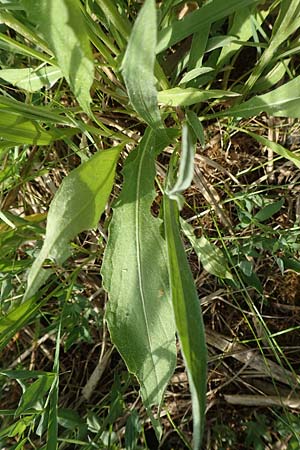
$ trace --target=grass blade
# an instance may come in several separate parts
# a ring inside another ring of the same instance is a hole
[[[253,138],[262,145],[273,150],[273,152],[285,158],[294,163],[296,167],[300,168],[300,155],[296,154],[293,152],[287,149],[278,143],[272,141],[264,137],[257,134],[244,129],[237,129],[240,131],[246,134],[247,134]]]
[[[80,2],[77,0],[42,0],[33,2],[30,0],[22,0],[28,16],[37,26],[39,31],[48,43],[56,58],[59,66],[70,87],[84,111],[89,114],[91,101],[90,90],[94,77],[94,64],[84,17],[81,11]]]
[[[161,404],[164,391],[175,367],[176,356],[175,333],[172,305],[169,299],[169,291],[165,242],[160,234],[161,221],[153,217],[150,210],[154,197],[155,155],[165,147],[165,130],[161,131],[157,138],[154,131],[148,128],[138,147],[130,154],[125,164],[123,189],[115,206],[102,268],[103,284],[109,295],[106,317],[112,340],[125,361],[128,368],[138,379],[144,404],[158,434],[158,425],[151,416],[151,406]]]
[[[42,268],[45,259],[49,259],[61,265],[69,256],[69,242],[78,234],[82,231],[96,226],[100,216],[104,209],[113,184],[116,164],[122,146],[118,146],[109,150],[99,152],[68,175],[64,180],[53,200],[49,209],[45,240],[42,248],[38,256],[32,266],[28,276],[28,283],[24,298],[27,299],[35,294],[39,288],[47,279],[51,273],[50,271]]]
[[[48,399],[49,401],[49,408],[47,436],[47,443],[46,450],[57,450],[58,444],[58,406],[59,400],[58,396],[59,390],[59,360],[61,340],[61,321],[57,331],[55,355],[53,371],[55,372],[55,376]]]
[[[186,258],[185,251],[180,236],[177,216],[178,212],[176,202],[170,200],[166,194],[164,200],[164,214],[165,232],[168,250],[169,272],[173,306],[177,331],[188,374],[190,389],[192,395],[193,417],[193,426],[194,448],[195,450],[200,448],[204,427],[206,395],[206,376],[207,360],[204,328],[200,304],[191,271]]]
[[[264,112],[272,116],[299,118],[300,96],[300,75],[290,81],[266,94],[253,97],[249,100],[244,102],[240,105],[234,106],[226,111],[215,114],[214,117],[219,116],[231,116],[235,117],[246,118],[260,114]]]
[[[267,48],[262,55],[258,63],[254,68],[244,86],[243,92],[246,93],[250,91],[261,75],[275,54],[275,53],[282,43],[288,40],[289,36],[299,28],[300,22],[300,7],[299,0],[281,0],[281,9],[273,28],[272,36]]]
[[[33,299],[30,299],[22,304],[16,307],[6,315],[0,318],[0,351],[4,348],[17,332],[23,326],[36,314],[38,313],[40,306],[35,303]]]
[[[226,3],[222,0],[213,0],[206,4],[199,9],[187,15],[184,19],[173,22],[171,25],[163,29],[159,34],[156,52],[159,53],[189,36],[201,30],[211,24],[230,15],[235,12],[253,4],[258,2],[254,0],[227,0]]]
[[[5,110],[4,109],[4,114],[0,114],[0,135],[3,141],[7,141],[16,145],[22,145],[26,144],[33,145],[47,145],[56,140],[63,139],[67,137],[70,137],[77,133],[79,130],[75,128],[66,128],[46,130],[36,121],[32,120],[28,120],[21,114],[11,113]],[[1,112],[1,105],[0,110]]]
[[[155,85],[154,69],[155,63],[155,52],[157,36],[156,26],[157,27],[156,9],[154,0],[146,0],[138,15],[133,28],[122,64],[122,71],[131,104],[138,113],[148,125],[154,128],[161,127],[162,123],[157,103],[157,91]]]

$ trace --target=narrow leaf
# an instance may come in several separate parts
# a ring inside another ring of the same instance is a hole
[[[161,405],[163,393],[174,370],[176,358],[175,335],[175,328],[172,307],[169,297],[166,245],[160,233],[161,220],[154,218],[150,210],[154,197],[155,157],[167,144],[163,130],[156,135],[154,131],[148,128],[140,144],[128,157],[123,170],[124,178],[123,189],[114,207],[114,212],[109,231],[109,238],[105,252],[102,270],[103,284],[109,295],[109,300],[106,312],[106,318],[112,340],[125,361],[129,371],[135,375],[140,383],[143,402],[156,428],[150,409],[152,405]]]
[[[197,10],[187,15],[184,19],[174,22],[169,26],[163,29],[159,34],[158,43],[156,51],[159,53],[196,32],[200,31],[204,27],[219,20],[224,18],[241,9],[258,2],[254,0],[227,0],[225,3],[224,0],[212,0]]]
[[[25,411],[29,409],[34,407],[39,400],[46,394],[52,385],[56,374],[49,374],[40,377],[27,388],[21,398],[21,400],[15,414],[18,415],[22,414]]]
[[[179,233],[176,202],[172,201],[165,194],[164,201],[164,215],[165,233],[167,242],[170,280],[173,306],[175,317],[176,327],[180,341],[181,349],[186,365],[192,398],[193,416],[193,429],[194,449],[200,449],[204,426],[206,397],[206,384],[207,356],[203,320],[200,305],[192,274],[187,261],[183,245]]]
[[[219,278],[233,279],[233,277],[229,270],[227,261],[224,255],[220,249],[214,245],[207,239],[203,236],[200,238],[196,238],[194,234],[193,227],[183,220],[181,220],[181,226],[184,233],[189,240],[194,250],[202,264],[204,269],[209,273],[218,277]]]
[[[194,111],[189,110],[186,112],[187,120],[188,122],[200,143],[203,149],[204,149],[205,145],[205,139],[204,130],[202,124],[197,115]]]
[[[275,202],[273,202],[263,207],[260,211],[256,213],[254,217],[257,221],[262,222],[269,219],[270,218],[275,214],[280,211],[284,203],[284,198],[281,199]]]
[[[0,114],[0,136],[4,142],[6,141],[15,145],[25,144],[34,145],[47,145],[56,140],[72,136],[78,132],[79,130],[75,128],[65,128],[46,130],[40,125],[40,123],[34,120],[28,120],[21,114],[9,112],[4,110],[2,114]]]
[[[180,85],[184,84],[203,74],[208,73],[214,70],[212,67],[198,67],[200,68],[196,68],[189,71],[184,75],[179,84]]]
[[[265,146],[271,149],[275,153],[285,158],[294,163],[296,167],[300,168],[300,155],[297,154],[287,149],[278,143],[270,140],[264,137],[257,134],[244,129],[240,129],[238,130],[247,134],[253,138],[258,142],[264,146]]]
[[[124,58],[122,64],[122,71],[131,104],[138,113],[145,121],[149,125],[154,128],[162,126],[161,119],[157,103],[157,91],[155,85],[155,80],[154,73],[157,26],[156,9],[154,0],[146,0],[138,15],[132,30]]]
[[[79,103],[86,113],[90,113],[90,90],[94,77],[94,67],[92,54],[88,37],[88,33],[79,1],[75,0],[22,0],[28,16],[37,26],[39,31],[55,55],[58,64],[63,74],[70,86]]]
[[[69,256],[69,242],[78,234],[84,230],[95,227],[104,209],[113,184],[116,164],[122,146],[118,146],[109,150],[99,152],[72,172],[64,179],[51,204],[48,215],[46,234],[44,244],[29,273],[27,289],[25,293],[25,300],[35,294],[39,288],[47,279],[51,273],[50,271],[42,268],[45,259],[49,259],[61,265]]]
[[[196,144],[196,140],[194,139],[194,135],[192,131],[187,123],[184,123],[182,130],[182,141],[180,161],[177,179],[174,185],[167,193],[170,199],[176,200],[180,209],[182,208],[184,200],[182,196],[182,192],[187,189],[190,185],[193,179],[194,169],[194,160]]]
[[[40,305],[35,303],[32,299],[27,300],[27,301],[16,307],[5,316],[0,317],[0,351],[4,348],[13,337],[19,329],[20,329],[33,317],[37,314],[39,309]]]
[[[203,102],[213,98],[234,97],[240,96],[238,94],[233,92],[220,90],[202,90],[190,87],[191,88],[182,88],[178,87],[158,92],[158,102],[171,106],[188,106],[196,103]]]
[[[246,93],[250,91],[263,72],[271,61],[275,54],[275,53],[283,42],[287,41],[290,35],[294,33],[299,28],[300,20],[300,9],[299,0],[281,0],[280,4],[281,8],[272,30],[272,36],[267,46],[260,59],[251,72],[249,77],[244,86],[243,92]]]
[[[297,76],[292,80],[266,94],[256,96],[247,101],[246,101],[239,105],[235,106],[228,110],[217,114],[219,116],[230,116],[246,118],[258,115],[264,112],[270,115],[282,117],[286,117],[299,118],[300,101],[300,76]]]
[[[14,86],[16,86],[29,92],[34,92],[39,90],[44,87],[49,88],[53,86],[60,77],[61,79],[62,75],[61,70],[57,67],[46,66],[38,69],[29,68],[21,69],[8,69],[0,70],[0,78],[10,83]]]
[[[55,356],[54,360],[53,369],[55,372],[55,378],[54,378],[50,393],[47,400],[48,404],[48,412],[47,441],[47,445],[46,450],[57,450],[58,446],[58,421],[59,385],[59,361],[61,340],[62,318],[61,318],[58,329],[56,339],[56,343]]]

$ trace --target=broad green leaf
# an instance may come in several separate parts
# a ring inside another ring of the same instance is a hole
[[[131,104],[138,113],[145,121],[149,125],[154,128],[161,127],[162,123],[157,103],[157,91],[155,86],[154,67],[155,63],[156,31],[157,24],[156,9],[154,0],[146,0],[134,24],[122,64],[122,71]]]
[[[179,233],[176,202],[172,201],[165,194],[164,199],[164,221],[168,252],[169,272],[173,307],[175,316],[176,327],[187,371],[192,398],[193,418],[193,446],[195,450],[200,449],[201,442],[204,428],[205,415],[206,393],[207,350],[206,352],[205,333],[200,305],[192,274],[186,258],[185,251]]]
[[[72,239],[82,231],[95,227],[104,209],[111,190],[114,179],[116,163],[122,147],[121,145],[108,150],[101,151],[97,153],[70,173],[63,181],[52,202],[49,209],[45,239],[42,249],[34,262],[28,275],[28,282],[24,299],[29,298],[35,294],[40,287],[47,279],[51,273],[50,271],[42,268],[43,264],[46,259],[50,259],[60,265],[67,259],[70,253],[69,244]]]
[[[229,91],[217,90],[202,90],[190,87],[188,88],[183,88],[177,87],[158,92],[158,102],[164,104],[171,106],[188,106],[197,103],[204,102],[210,99],[215,98],[238,97],[240,94]]]
[[[286,117],[299,118],[300,99],[300,76],[297,76],[292,80],[277,88],[268,93],[251,98],[251,99],[229,109],[227,111],[218,113],[217,116],[231,116],[243,118],[246,118],[258,115],[264,112],[270,115],[282,117]]]
[[[284,198],[281,199],[275,202],[273,202],[265,206],[259,211],[255,214],[254,219],[255,219],[260,222],[262,222],[270,218],[279,211],[282,207],[284,203]]]
[[[40,399],[48,392],[52,385],[55,379],[55,374],[49,374],[40,377],[28,387],[26,389],[22,396],[18,407],[15,414],[19,415],[23,413],[27,410],[33,408]]]
[[[196,141],[194,137],[194,134],[190,127],[187,123],[184,123],[182,130],[182,140],[180,160],[179,168],[177,178],[175,183],[171,189],[167,190],[167,194],[171,200],[176,200],[180,209],[183,207],[184,199],[181,193],[185,190],[190,186],[193,179],[194,169],[194,160],[196,145]]]
[[[11,113],[3,109],[0,115],[0,138],[5,142],[6,140],[9,144],[14,143],[14,145],[26,144],[33,145],[47,145],[56,140],[72,136],[78,132],[79,130],[75,128],[59,128],[50,130],[46,130],[36,121],[32,120],[28,120],[21,114],[15,113]],[[0,110],[1,112],[1,105]]]
[[[202,28],[228,16],[237,11],[257,3],[259,2],[255,0],[227,0],[226,2],[223,0],[212,0],[197,10],[187,15],[184,19],[171,23],[171,25],[160,31],[158,38],[158,44],[156,50],[157,53],[159,53],[196,32],[201,31]]]
[[[239,129],[240,131],[245,133],[252,137],[258,142],[264,146],[265,146],[273,150],[273,152],[289,160],[294,163],[296,167],[300,168],[300,155],[297,154],[283,147],[283,146],[264,137],[256,134],[244,129]]]
[[[37,25],[38,30],[48,44],[55,56],[59,66],[70,87],[84,111],[89,114],[91,101],[90,90],[94,77],[94,64],[86,27],[79,0],[22,0],[27,12],[28,17]]]
[[[39,90],[44,87],[49,88],[53,86],[60,77],[61,79],[62,75],[61,70],[57,67],[46,66],[38,69],[29,68],[21,69],[6,69],[0,70],[0,78],[10,83],[14,86],[16,86],[29,92],[34,92]]]
[[[200,238],[196,238],[193,230],[192,226],[185,221],[181,219],[181,227],[184,233],[189,240],[194,250],[202,264],[204,269],[209,273],[218,277],[219,278],[233,279],[233,277],[229,270],[227,261],[224,255],[220,249],[214,245],[207,239],[203,236]]]
[[[155,156],[168,144],[164,130],[156,133],[149,127],[140,143],[127,159],[123,171],[124,176],[123,189],[114,207],[114,211],[109,230],[109,237],[102,267],[103,284],[109,295],[106,313],[106,318],[112,340],[125,361],[129,371],[135,375],[140,383],[143,402],[156,428],[150,409],[152,405],[161,405],[163,393],[174,370],[176,358],[175,335],[175,328],[172,307],[169,296],[166,245],[160,233],[161,220],[154,218],[151,212],[151,206],[155,196],[154,184],[155,172]]]

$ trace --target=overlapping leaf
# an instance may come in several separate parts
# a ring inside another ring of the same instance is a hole
[[[33,264],[28,276],[28,283],[24,299],[27,299],[34,295],[40,287],[47,279],[51,273],[48,269],[43,269],[43,263],[47,258],[58,264],[62,264],[66,260],[69,255],[69,242],[81,231],[95,227],[104,209],[113,184],[116,164],[118,157],[122,147],[118,146],[109,150],[99,152],[68,175],[63,181],[52,202],[49,210],[47,224],[45,240],[42,249]]]
[[[106,248],[102,270],[104,285],[109,294],[106,316],[112,340],[125,361],[129,371],[135,374],[141,386],[141,393],[145,405],[151,415],[150,407],[155,404],[160,406],[165,388],[174,369],[176,360],[175,329],[172,307],[169,296],[166,245],[160,233],[161,220],[154,218],[150,210],[154,198],[155,156],[167,145],[164,129],[159,133],[148,129],[139,145],[130,155],[126,161],[123,172],[124,176],[123,189],[114,207],[114,212],[109,231],[109,240]]]
[[[129,98],[134,108],[147,124],[154,128],[162,126],[159,110],[157,104],[157,91],[155,85],[154,69],[155,61],[155,50],[157,37],[156,26],[156,9],[154,0],[147,0],[141,9],[131,33],[122,65],[122,71],[128,93]]]
[[[0,70],[0,78],[10,83],[14,86],[16,86],[29,92],[34,92],[39,90],[44,87],[49,88],[54,85],[57,80],[62,77],[62,71],[57,67],[46,66],[41,68],[35,69],[31,68],[13,69],[6,69]]]
[[[199,31],[204,27],[219,20],[224,18],[240,9],[250,6],[258,2],[255,0],[227,0],[225,3],[224,0],[213,0],[207,3],[199,9],[187,15],[184,19],[174,22],[169,26],[165,28],[159,33],[157,49],[155,50],[159,53],[187,37]]]
[[[176,200],[181,210],[184,200],[182,196],[182,192],[187,189],[190,185],[192,181],[194,172],[194,158],[196,146],[196,141],[195,136],[189,124],[184,122],[182,130],[182,142],[181,149],[180,162],[177,179],[174,185],[167,192],[170,199]]]
[[[207,359],[204,326],[199,301],[192,274],[186,258],[185,251],[180,237],[177,217],[178,213],[176,201],[170,200],[165,194],[164,203],[164,214],[165,232],[168,250],[169,272],[173,305],[176,325],[183,355],[188,374],[189,383],[192,396],[193,416],[193,429],[194,449],[200,449],[204,426],[206,395],[206,381]]]
[[[214,245],[204,236],[196,239],[194,232],[193,227],[183,220],[181,220],[181,227],[183,231],[189,240],[194,250],[202,264],[204,269],[209,273],[216,276],[220,278],[233,279],[233,277],[228,267],[227,261],[224,255],[220,249]]]
[[[219,90],[202,90],[190,87],[184,88],[178,87],[158,92],[158,101],[161,103],[166,104],[170,106],[188,106],[197,103],[206,101],[210,99],[216,98],[231,97],[237,97],[240,95],[234,92]]]
[[[264,112],[270,115],[281,117],[291,117],[298,118],[299,116],[300,100],[300,76],[297,77],[266,94],[255,96],[239,105],[233,107],[224,112],[217,113],[218,116],[230,116],[246,118],[260,114]]]
[[[28,16],[37,26],[39,32],[43,37],[53,52],[60,68],[82,108],[88,113],[90,112],[90,90],[94,77],[94,68],[93,59],[85,23],[81,10],[80,3],[78,0],[22,0],[23,4],[26,9]]]

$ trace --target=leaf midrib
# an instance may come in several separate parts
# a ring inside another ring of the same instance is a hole
[[[157,386],[159,385],[158,377],[155,368],[155,364],[152,352],[152,343],[147,316],[146,307],[146,303],[143,283],[143,274],[141,268],[141,247],[140,243],[142,242],[141,236],[140,221],[140,214],[141,210],[140,203],[141,198],[140,193],[141,177],[144,159],[146,155],[146,151],[144,150],[140,160],[137,177],[136,201],[135,218],[135,228],[136,252],[138,273],[139,291],[140,289],[142,307],[144,319],[145,324],[147,333],[147,339],[150,352],[149,352],[153,367]],[[145,142],[145,150],[153,139],[152,135],[153,131],[150,131]]]

